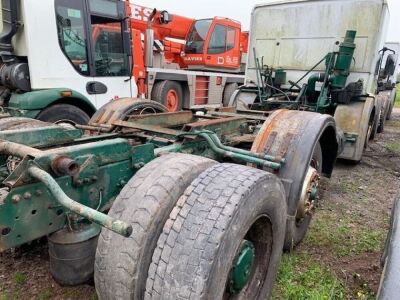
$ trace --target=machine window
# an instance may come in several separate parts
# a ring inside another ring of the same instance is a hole
[[[226,51],[227,51],[231,50],[235,48],[236,30],[233,28],[228,27],[227,30]]]
[[[226,52],[227,31],[227,27],[220,25],[216,25],[212,34],[209,45],[207,53],[210,54],[220,54]]]
[[[100,17],[92,16],[92,40],[94,52],[95,70],[95,76],[129,76],[130,71],[129,64],[129,57],[124,51],[122,22]]]
[[[58,0],[56,3],[56,11],[58,35],[59,42],[62,49],[74,67],[80,74],[89,75],[88,57],[86,41],[87,41],[85,28],[84,13],[81,1],[62,1]]]
[[[187,41],[185,53],[195,54],[202,54],[203,52],[205,41],[206,41],[209,29],[212,23],[212,19],[205,19],[207,20],[202,20],[196,21],[191,30]]]
[[[212,34],[209,45],[207,53],[210,54],[221,54],[233,49],[234,49],[235,45],[235,41],[236,31],[234,28],[227,27],[222,25],[216,25]]]

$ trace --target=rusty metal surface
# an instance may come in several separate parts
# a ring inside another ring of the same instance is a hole
[[[27,146],[20,144],[15,143],[2,140],[0,140],[0,153],[3,154],[15,156],[22,158],[28,155],[33,156],[40,156],[43,152],[40,150]]]
[[[219,126],[228,125],[233,129],[237,129],[237,124],[239,124],[246,120],[246,118],[242,117],[234,116],[236,117],[218,118],[220,119],[203,120],[187,124],[184,126],[183,131],[189,131],[207,129],[211,130]]]
[[[298,135],[301,129],[300,127],[300,123],[293,121],[291,123],[289,115],[293,114],[294,117],[298,112],[286,110],[278,110],[273,113],[263,125],[254,141],[251,151],[255,153],[272,155],[283,158],[284,157],[293,138]]]
[[[162,127],[171,127],[185,124],[193,121],[193,113],[190,111],[181,111],[183,112],[167,113],[163,113],[143,115],[133,116],[128,119],[128,121],[137,123],[145,125],[156,125]]]
[[[114,101],[109,102],[108,104],[99,109],[90,121],[89,125],[94,126],[97,124],[107,124],[112,125],[112,122],[120,119],[125,112],[127,108],[137,101],[137,99],[125,98]]]
[[[149,132],[164,134],[174,136],[180,135],[182,132],[180,131],[167,128],[165,128],[158,126],[150,125],[146,125],[134,122],[120,121],[115,121],[114,120],[113,125],[123,127],[129,128],[136,129]]]

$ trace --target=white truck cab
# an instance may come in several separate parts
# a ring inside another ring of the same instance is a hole
[[[111,100],[126,97],[135,97],[137,93],[135,79],[131,77],[132,63],[132,54],[130,34],[125,1],[108,0],[3,0],[0,18],[0,75],[1,103],[9,114],[29,117],[52,122],[65,122],[79,124],[85,124],[96,110]]]

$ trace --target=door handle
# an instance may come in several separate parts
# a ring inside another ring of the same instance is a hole
[[[108,89],[106,85],[100,82],[94,81],[90,82],[88,82],[86,86],[86,91],[87,89],[88,94],[92,95],[99,94],[103,94],[107,93]]]

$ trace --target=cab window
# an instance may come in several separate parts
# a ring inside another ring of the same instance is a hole
[[[129,56],[125,53],[123,43],[123,30],[121,22],[113,22],[108,19],[99,17],[92,17],[92,40],[94,52],[95,74],[97,76],[128,76],[130,71],[129,68]]]
[[[186,53],[195,54],[202,54],[203,52],[205,41],[206,41],[209,29],[212,23],[212,19],[208,19],[204,20],[200,20],[195,22],[189,34],[186,46],[186,50],[185,51]]]
[[[78,72],[84,75],[89,75],[88,54],[86,44],[86,40],[87,40],[85,27],[84,12],[82,1],[67,0],[69,1],[63,1],[58,1],[58,5],[56,7],[56,11],[58,35],[59,42],[63,51]]]
[[[210,42],[209,45],[207,52],[209,54],[221,54],[233,49],[235,46],[235,37],[236,33],[234,28],[227,27],[222,25],[216,25],[211,36]]]
[[[104,0],[89,0],[89,5],[87,10],[84,4],[87,1],[77,0],[56,0],[56,5],[57,25],[59,42],[63,51],[74,67],[80,74],[97,77],[108,76],[129,76],[130,72],[130,58],[125,45],[124,38],[128,39],[124,32],[126,25],[117,2]]]

